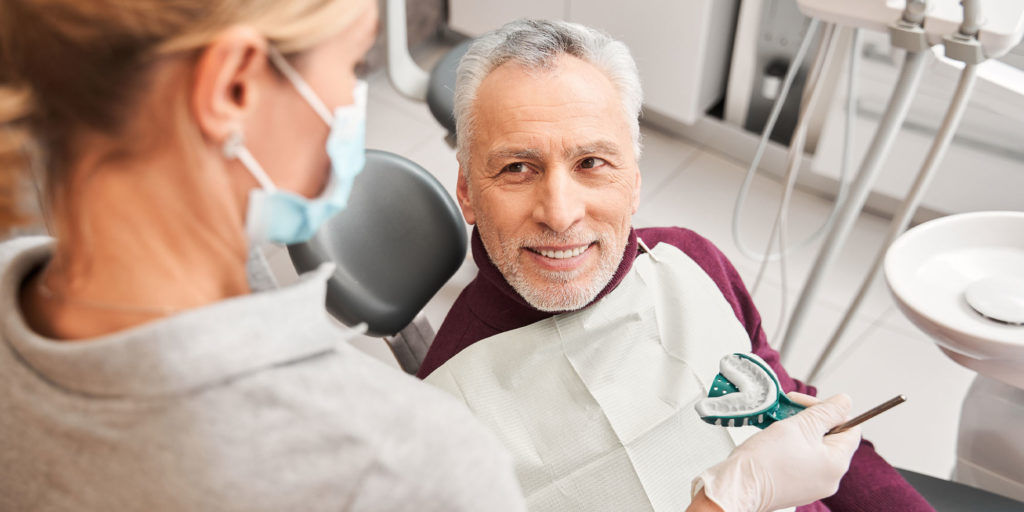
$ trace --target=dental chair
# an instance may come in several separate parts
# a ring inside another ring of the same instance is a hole
[[[293,264],[299,273],[315,269],[321,262],[332,261],[337,265],[334,277],[328,282],[327,309],[338,320],[351,327],[366,323],[366,335],[384,338],[403,371],[415,375],[434,337],[434,331],[420,311],[460,266],[467,252],[468,236],[458,207],[437,180],[419,165],[398,155],[378,150],[366,150],[366,166],[355,182],[348,206],[324,226],[311,241],[287,247]],[[414,62],[408,50],[404,0],[387,0],[386,9],[388,75],[395,88],[406,97],[426,102],[433,116],[447,131],[446,142],[455,147],[454,94],[456,69],[472,40],[467,40],[454,47],[428,73]]]
[[[351,328],[365,322],[367,335],[384,338],[402,369],[409,374],[416,374],[434,336],[434,331],[420,312],[427,303],[460,267],[467,253],[468,235],[458,207],[440,183],[430,173],[410,160],[385,151],[367,150],[365,168],[356,180],[346,209],[327,222],[310,242],[288,246],[288,251],[294,266],[301,273],[315,269],[323,262],[330,261],[336,264],[334,275],[328,282],[326,306],[331,315]]]
[[[454,107],[454,93],[456,73],[459,62],[467,51],[473,40],[469,39],[460,43],[447,52],[434,67],[430,74],[427,92],[425,100],[433,116],[448,132],[447,142],[454,147],[454,137],[456,129],[453,115]]]
[[[347,208],[329,221],[311,241],[287,247],[293,264],[300,273],[316,269],[322,262],[331,261],[337,265],[334,275],[328,282],[327,309],[336,319],[349,326],[367,323],[367,335],[384,338],[402,369],[409,374],[416,373],[434,337],[434,331],[420,311],[457,270],[465,258],[468,240],[465,226],[456,204],[437,180],[419,165],[398,155],[378,150],[366,150],[366,169],[357,177]],[[1024,504],[980,489],[903,469],[897,470],[939,512],[1023,512]]]
[[[960,483],[945,480],[903,469],[896,468],[898,472],[939,512],[1024,512],[1024,503],[996,494]]]

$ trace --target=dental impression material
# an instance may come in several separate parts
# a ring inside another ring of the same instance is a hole
[[[720,362],[720,373],[715,377],[707,398],[701,400],[695,404],[696,411],[705,422],[723,426],[737,426],[752,425],[763,429],[774,422],[794,415],[805,408],[786,397],[774,372],[765,361],[755,354],[735,353],[723,357]]]
[[[708,423],[727,427],[752,425],[762,429],[775,422],[790,417],[802,411],[805,407],[789,399],[783,392],[775,373],[765,361],[753,353],[734,353],[723,357],[720,362],[720,372],[715,378],[707,397],[697,402],[694,407],[702,420]],[[904,394],[893,398],[828,431],[826,435],[835,434],[848,430],[906,401]]]

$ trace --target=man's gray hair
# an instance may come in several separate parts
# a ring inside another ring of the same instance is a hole
[[[545,69],[551,67],[556,57],[566,53],[593,65],[603,72],[617,89],[622,102],[623,109],[630,126],[635,155],[639,158],[641,149],[639,119],[643,96],[640,80],[636,65],[627,46],[602,32],[579,24],[561,21],[529,20],[517,20],[478,38],[472,43],[458,66],[454,100],[454,114],[457,136],[457,158],[464,171],[468,173],[469,147],[475,126],[474,104],[479,86],[490,72],[509,61],[516,62],[530,69]]]

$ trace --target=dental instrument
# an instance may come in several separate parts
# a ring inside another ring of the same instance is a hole
[[[825,435],[837,434],[848,430],[898,405],[906,401],[906,396],[901,394],[863,413],[848,421],[829,430]]]

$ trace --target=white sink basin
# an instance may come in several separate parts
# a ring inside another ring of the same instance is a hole
[[[982,374],[1024,389],[1024,325],[1014,325],[991,319],[998,318],[1011,322],[1019,322],[1024,298],[1024,264],[1024,212],[979,212],[949,216],[925,223],[908,231],[890,246],[885,261],[885,277],[900,309],[914,324],[933,337],[941,349],[955,361]]]

